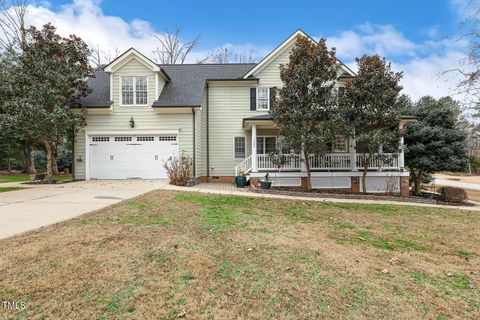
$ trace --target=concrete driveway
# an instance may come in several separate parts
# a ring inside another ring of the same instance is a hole
[[[0,193],[0,239],[72,218],[148,192],[168,185],[168,181],[164,180],[101,180],[97,181],[85,181],[53,185],[38,185],[22,190]]]

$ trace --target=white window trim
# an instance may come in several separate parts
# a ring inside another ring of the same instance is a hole
[[[247,141],[246,136],[243,136],[239,135],[237,136],[233,136],[233,160],[242,160],[246,159],[247,153]],[[236,158],[235,145],[235,139],[238,138],[244,138],[245,148],[243,149],[245,149],[243,158]]]
[[[264,112],[266,111],[270,111],[270,87],[265,87],[261,86],[256,88],[256,111]],[[258,104],[259,99],[259,95],[258,93],[259,89],[267,89],[267,109],[260,109],[258,108],[259,102]]]
[[[264,138],[263,141],[263,148],[265,152],[266,148],[266,142],[265,138],[275,138],[275,143],[277,147],[277,136],[271,135],[257,135],[257,139],[260,138]],[[258,151],[257,154],[259,154]]]
[[[122,107],[133,107],[140,106],[144,107],[145,106],[149,106],[149,76],[121,76],[119,78],[119,105]],[[146,78],[147,96],[147,103],[145,104],[136,104],[136,77],[141,78]],[[123,104],[122,91],[122,79],[124,78],[133,78],[133,104]]]

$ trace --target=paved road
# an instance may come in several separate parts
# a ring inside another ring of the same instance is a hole
[[[102,181],[85,181],[53,185],[38,185],[28,189],[0,193],[0,239],[72,218],[148,192],[157,189],[164,187],[169,183],[165,180],[104,180]],[[7,186],[6,183],[0,186]]]
[[[462,182],[453,180],[443,179],[435,179],[434,182],[437,185],[447,186],[458,187],[466,189],[475,190],[480,190],[480,184],[470,183]]]

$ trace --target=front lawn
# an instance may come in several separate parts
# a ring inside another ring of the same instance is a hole
[[[0,183],[20,182],[26,182],[31,181],[31,179],[29,175],[14,175],[10,176],[0,176]],[[72,179],[72,175],[55,175],[53,180],[60,181],[70,180]]]
[[[142,196],[67,222],[0,242],[0,301],[21,301],[27,303],[26,309],[14,311],[0,309],[0,317],[23,319],[330,319],[480,319],[480,214],[476,212],[391,205],[336,204],[160,191],[155,191]]]
[[[0,187],[0,193],[5,192],[14,191],[23,189],[25,188],[17,187]]]

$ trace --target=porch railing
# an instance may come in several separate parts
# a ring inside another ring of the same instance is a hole
[[[237,176],[241,173],[249,173],[252,168],[252,155],[250,155],[241,162],[235,167],[235,176]]]
[[[368,167],[370,169],[395,169],[399,168],[399,154],[395,153],[384,153],[380,155],[375,153],[369,160]],[[356,163],[357,169],[364,169],[363,163],[367,160],[368,154],[356,154]]]
[[[276,170],[278,169],[286,171],[291,170],[299,170],[301,167],[300,155],[296,154],[283,154],[279,155],[281,162],[280,160],[281,165],[280,166],[273,161],[272,156],[268,154],[257,154],[257,170]]]
[[[311,154],[309,157],[310,168],[313,170],[352,170],[353,167],[362,171],[364,161],[368,156],[365,154],[355,154],[356,163],[352,166],[351,154],[339,153],[329,153],[331,154],[319,155]],[[276,170],[283,171],[300,171],[302,168],[302,162],[300,154],[286,154],[278,155],[282,161],[274,161],[271,154],[257,154],[257,170],[262,171],[272,171]],[[368,170],[380,170],[384,169],[389,170],[400,169],[399,154],[393,153],[384,153],[380,155],[376,154],[369,159]],[[242,172],[249,173],[252,169],[252,155],[250,155],[235,167],[235,176]],[[279,162],[281,166],[275,164]]]
[[[338,154],[330,153],[332,154],[318,155],[313,154],[309,155],[310,166],[312,170],[319,169],[330,169],[343,170],[347,170],[351,169],[350,154]]]

